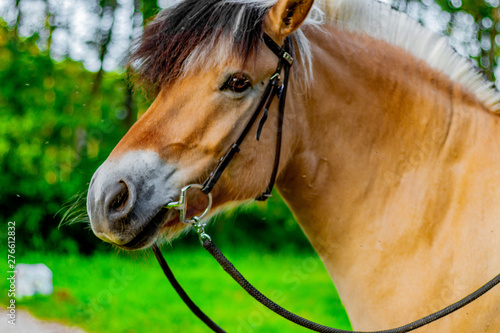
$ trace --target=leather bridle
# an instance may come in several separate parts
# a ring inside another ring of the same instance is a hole
[[[271,77],[262,97],[255,111],[236,141],[231,146],[205,181],[201,190],[205,194],[209,194],[233,158],[240,150],[240,146],[250,131],[262,110],[264,109],[257,128],[256,139],[260,140],[261,131],[268,117],[270,106],[276,96],[279,100],[278,120],[275,151],[275,156],[273,170],[267,188],[255,200],[264,201],[271,196],[271,192],[275,182],[278,171],[281,151],[282,131],[287,91],[290,72],[290,68],[293,62],[290,37],[286,37],[282,48],[275,43],[272,38],[265,33],[262,38],[268,47],[279,59],[278,64],[275,72]],[[282,70],[284,73],[283,81],[281,76]]]

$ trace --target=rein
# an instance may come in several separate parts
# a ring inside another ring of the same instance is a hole
[[[211,207],[212,201],[211,191],[234,156],[240,151],[239,147],[249,132],[263,109],[262,115],[257,128],[256,139],[259,140],[263,126],[267,119],[271,104],[276,96],[279,100],[279,108],[274,165],[267,189],[255,199],[263,201],[271,196],[271,192],[275,182],[279,165],[285,104],[290,68],[293,63],[290,36],[285,39],[283,47],[278,46],[266,33],[263,37],[265,43],[269,48],[279,59],[276,71],[271,77],[260,102],[240,135],[220,160],[203,185],[195,184],[188,185],[181,190],[179,202],[167,203],[166,208],[180,210],[180,221],[192,225],[195,229],[203,246],[217,261],[228,274],[249,294],[262,304],[277,314],[290,321],[316,332],[335,333],[402,333],[414,330],[446,316],[472,302],[500,283],[500,274],[472,293],[455,303],[441,310],[406,325],[393,329],[369,332],[347,331],[321,325],[294,314],[283,308],[268,298],[251,285],[214,244],[204,229],[205,224],[200,221],[208,214]],[[190,298],[178,282],[170,269],[157,244],[153,244],[152,249],[164,273],[178,294],[195,315],[207,325],[214,332],[222,333],[226,332],[209,318]],[[187,219],[186,213],[187,209],[186,191],[191,188],[199,188],[208,198],[207,209],[200,215]],[[284,71],[284,80],[281,80],[281,71]]]

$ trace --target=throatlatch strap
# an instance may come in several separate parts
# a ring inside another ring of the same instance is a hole
[[[275,150],[275,157],[272,174],[271,175],[270,180],[266,189],[263,193],[256,198],[257,201],[263,201],[267,200],[270,196],[275,183],[279,167],[281,153],[282,137],[282,133],[284,117],[286,98],[290,72],[290,63],[284,63],[284,82],[285,82],[282,86],[282,90],[279,96],[279,105],[278,120],[276,141]],[[292,47],[288,45],[288,39],[285,46],[287,50]]]

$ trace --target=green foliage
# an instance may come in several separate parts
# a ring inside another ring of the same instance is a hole
[[[460,11],[464,11],[469,13],[477,18],[493,17],[493,12],[498,9],[492,6],[487,2],[483,0],[464,0],[460,2],[462,6],[456,7],[452,4],[455,2],[448,0],[435,0],[445,11],[452,13]]]
[[[409,3],[414,2],[422,3],[424,8],[435,6],[436,2],[444,11],[450,15],[440,17],[447,17],[448,21],[448,25],[447,29],[441,32],[453,36],[455,31],[459,31],[459,43],[468,47],[469,51],[475,49],[474,54],[468,54],[483,71],[488,79],[492,81],[496,81],[496,69],[498,65],[498,56],[500,56],[500,49],[499,45],[500,41],[497,36],[500,29],[499,20],[500,12],[498,6],[498,0],[437,0],[433,1],[417,0],[393,0],[393,2],[398,4],[403,7],[407,7]],[[464,27],[464,17],[470,18],[472,25],[468,27]],[[464,28],[466,30],[471,29],[472,31],[468,33],[463,33]]]
[[[207,332],[207,328],[189,311],[171,287],[152,256],[144,257],[143,253],[130,256],[98,253],[88,256],[32,253],[23,255],[22,260],[27,263],[37,263],[42,261],[53,270],[54,291],[51,296],[36,296],[17,300],[17,306],[28,310],[39,317],[79,326],[90,332],[136,333],[143,332]],[[267,255],[256,249],[250,252],[243,249],[227,251],[227,255],[250,281],[258,288],[290,310],[312,320],[342,329],[350,329],[349,321],[332,283],[319,258],[312,252],[291,252]],[[194,249],[167,249],[164,253],[178,279],[200,307],[220,325],[230,332],[310,332],[305,329],[290,323],[258,304],[237,285],[201,247]],[[8,281],[4,279],[0,284],[0,288],[6,291]],[[6,294],[1,294],[0,303],[7,304]],[[5,271],[5,264],[0,264],[0,268]]]
[[[68,59],[61,62],[54,62],[47,53],[42,53],[36,45],[37,35],[21,40],[1,21],[0,26],[0,142],[0,220],[5,221],[16,221],[18,246],[43,250],[56,248],[63,251],[76,251],[76,243],[71,239],[78,237],[83,250],[88,250],[96,245],[89,230],[82,231],[83,227],[57,229],[61,217],[54,217],[64,203],[74,195],[85,190],[92,173],[126,131],[124,124],[116,115],[123,111],[125,82],[122,75],[111,73],[105,75],[100,92],[91,95],[94,74],[85,70],[81,64]]]
[[[159,10],[158,4],[157,1],[153,0],[142,0],[142,10],[141,10],[145,21],[148,22],[158,14]]]

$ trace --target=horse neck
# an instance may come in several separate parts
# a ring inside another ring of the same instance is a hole
[[[420,60],[384,42],[332,29],[326,33],[311,29],[306,31],[311,43],[314,60],[314,81],[307,96],[297,95],[292,103],[305,106],[300,115],[295,117],[296,139],[295,150],[280,179],[279,188],[313,245],[322,257],[331,274],[342,253],[334,249],[347,246],[358,248],[370,234],[370,241],[376,241],[376,228],[385,228],[387,233],[426,230],[420,239],[431,244],[435,235],[434,231],[449,214],[456,196],[468,192],[474,185],[474,181],[457,189],[456,184],[474,170],[474,158],[481,157],[484,170],[496,169],[500,154],[489,154],[484,148],[498,126],[498,119],[487,111],[476,99],[461,87]],[[348,256],[344,256],[346,266],[352,264]]]

